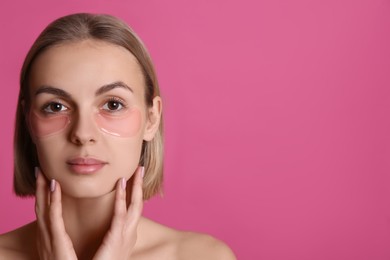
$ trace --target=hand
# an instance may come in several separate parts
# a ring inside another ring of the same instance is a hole
[[[126,180],[123,178],[117,183],[114,213],[110,228],[106,234],[101,245],[97,251],[93,259],[96,260],[121,259],[129,259],[133,251],[137,238],[137,227],[142,214],[143,202],[143,191],[142,191],[144,168],[140,166],[136,171],[132,189],[131,201],[127,209],[126,196]]]
[[[53,259],[60,260],[67,259],[65,260],[77,259],[77,257],[70,238],[66,232],[62,216],[61,193],[61,186],[53,179],[50,184],[50,190],[48,189],[46,180],[38,168],[35,169],[36,175],[36,198],[35,209],[38,227],[37,234],[37,246],[40,259]]]
[[[121,177],[116,186],[116,191],[114,213],[110,228],[106,234],[101,245],[98,249],[93,259],[97,260],[110,259],[129,259],[137,239],[137,227],[142,213],[143,203],[143,195],[142,191],[143,179],[143,167],[139,167],[136,171],[132,189],[131,201],[128,208],[126,201],[126,180]],[[37,242],[40,259],[54,259],[58,260],[67,259],[78,259],[73,246],[72,241],[66,232],[62,216],[61,193],[61,188],[58,182],[52,180],[50,184],[50,191],[47,187],[47,183],[41,172],[37,169],[36,213],[38,225],[38,237]]]

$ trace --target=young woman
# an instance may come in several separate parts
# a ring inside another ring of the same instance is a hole
[[[14,186],[17,196],[36,196],[36,221],[0,236],[0,259],[214,259],[235,259],[234,255],[226,245],[210,236],[174,230],[142,217],[142,203],[160,191],[162,176],[163,139],[162,134],[162,104],[157,80],[150,57],[142,43],[126,24],[116,18],[107,15],[75,14],[60,18],[49,25],[40,35],[28,53],[22,69],[15,132],[15,159]]]

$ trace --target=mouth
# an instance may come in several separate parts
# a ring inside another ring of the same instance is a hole
[[[73,158],[66,161],[67,164],[71,171],[77,174],[91,174],[95,173],[105,166],[105,165],[109,163],[94,158],[76,157],[78,158]]]

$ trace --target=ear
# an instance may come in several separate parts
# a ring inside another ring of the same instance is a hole
[[[151,141],[154,137],[159,128],[161,118],[162,110],[162,102],[161,97],[157,96],[153,98],[153,103],[152,107],[148,108],[147,114],[145,131],[144,133],[143,140],[147,141]]]

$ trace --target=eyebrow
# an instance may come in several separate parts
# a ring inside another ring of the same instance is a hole
[[[51,94],[62,97],[67,99],[71,99],[72,96],[67,92],[61,89],[52,86],[44,85],[43,84],[35,93],[35,95],[38,95],[42,93],[46,93]],[[117,81],[117,82],[110,83],[102,86],[95,92],[95,96],[101,95],[113,89],[118,88],[122,88],[128,90],[133,93],[133,91],[128,85],[121,81]]]
[[[43,85],[45,86],[41,86],[35,93],[35,95],[38,95],[42,93],[46,93],[56,95],[64,98],[71,99],[71,95],[65,91],[61,89],[51,86]]]
[[[121,81],[117,81],[109,84],[104,85],[98,89],[95,93],[95,96],[97,96],[105,93],[113,89],[117,88],[121,88],[126,89],[133,93],[133,91],[128,85]]]

